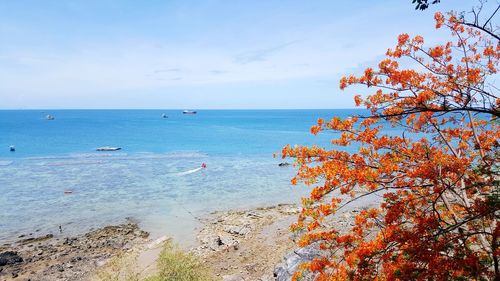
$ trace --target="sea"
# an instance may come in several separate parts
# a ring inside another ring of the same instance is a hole
[[[10,243],[22,235],[43,235],[50,233],[57,235],[73,235],[107,225],[135,221],[155,238],[167,234],[181,243],[194,238],[194,230],[200,226],[200,220],[215,211],[250,208],[285,203],[298,203],[309,189],[303,185],[291,186],[290,181],[298,169],[292,165],[280,167],[281,162],[294,163],[292,159],[283,159],[272,155],[280,152],[284,145],[318,145],[332,149],[331,140],[338,133],[326,132],[313,137],[309,128],[315,124],[318,118],[346,117],[364,113],[360,110],[348,109],[336,110],[200,110],[194,115],[183,114],[182,110],[0,110],[0,243]],[[121,147],[119,151],[99,152],[95,149],[102,146]],[[55,120],[47,120],[46,115],[53,115]],[[15,153],[9,150],[10,145],[15,146]]]

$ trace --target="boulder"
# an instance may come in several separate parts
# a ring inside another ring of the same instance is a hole
[[[310,245],[303,248],[299,248],[294,250],[288,254],[284,258],[284,262],[276,266],[274,270],[274,276],[277,281],[287,281],[291,280],[292,275],[298,269],[299,265],[305,262],[308,262],[317,257],[321,257],[321,253],[318,242]],[[307,273],[302,280],[314,280],[314,275],[310,273]]]
[[[0,253],[0,266],[2,266],[14,264],[23,262],[23,259],[16,253],[18,252],[10,251],[5,251],[7,252]]]

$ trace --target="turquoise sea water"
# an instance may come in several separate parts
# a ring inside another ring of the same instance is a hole
[[[65,234],[77,233],[108,224],[123,222],[127,216],[139,221],[141,226],[156,236],[164,234],[171,235],[178,239],[186,238],[198,224],[196,218],[215,210],[252,207],[287,202],[297,202],[306,189],[291,186],[289,181],[295,171],[294,167],[277,167],[283,160],[272,156],[287,144],[316,144],[328,146],[333,133],[312,136],[308,131],[320,116],[326,119],[336,116],[344,117],[362,112],[353,110],[203,110],[194,115],[185,115],[179,110],[15,110],[0,112],[0,241],[7,242],[16,239],[18,235],[36,232],[57,234],[60,224]],[[123,149],[115,152],[95,152],[96,147],[115,146]],[[198,168],[204,162],[208,168],[189,174],[185,172]],[[55,115],[55,120],[45,120],[47,114]],[[15,145],[17,151],[9,152],[9,145]],[[71,190],[72,194],[64,194],[64,190]],[[160,118],[164,112],[169,118]]]

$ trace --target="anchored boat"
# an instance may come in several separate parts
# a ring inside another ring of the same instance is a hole
[[[100,147],[95,150],[97,151],[117,151],[122,149],[119,147]]]

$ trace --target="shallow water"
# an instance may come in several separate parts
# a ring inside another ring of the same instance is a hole
[[[138,220],[141,226],[156,236],[167,234],[181,240],[192,238],[193,230],[198,224],[196,219],[213,211],[234,208],[245,208],[280,203],[297,202],[306,189],[290,186],[290,179],[295,173],[294,167],[277,167],[284,160],[271,156],[287,144],[313,144],[328,145],[331,132],[317,137],[309,135],[309,129],[319,117],[345,116],[360,112],[346,110],[248,111],[202,111],[192,116],[182,115],[180,111],[137,110],[119,110],[69,111],[0,111],[0,241],[11,241],[19,235],[36,231],[57,233],[60,224],[64,234],[72,234],[108,224],[123,222],[127,216]],[[97,153],[94,148],[102,146],[120,146],[122,151]],[[209,167],[193,173],[186,173],[199,167],[204,162]],[[53,121],[44,120],[44,116],[50,113],[56,117]],[[9,145],[16,145],[16,152],[8,152]],[[168,119],[161,118],[162,113],[169,115]]]

